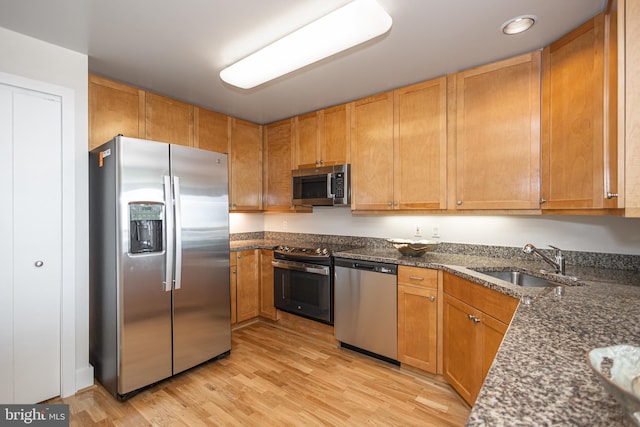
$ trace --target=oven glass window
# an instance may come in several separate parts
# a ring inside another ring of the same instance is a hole
[[[332,303],[331,281],[329,276],[284,269],[274,268],[274,302],[276,307],[280,309],[288,312],[328,323],[333,323],[333,314],[331,309]]]

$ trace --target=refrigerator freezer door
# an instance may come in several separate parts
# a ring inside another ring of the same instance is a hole
[[[173,354],[174,374],[182,371],[229,351],[231,347],[229,271],[229,233],[227,155],[186,147],[171,145],[171,169],[174,192],[180,195],[176,202],[176,235],[182,238],[176,242],[176,260],[182,260],[182,265],[175,268],[176,280],[180,285],[173,290],[174,340]]]
[[[130,138],[118,137],[116,150],[120,164],[118,177],[119,197],[115,203],[119,203],[118,228],[118,255],[120,259],[118,275],[118,339],[119,343],[118,366],[118,394],[125,394],[168,377],[172,375],[171,291],[167,292],[162,284],[165,279],[165,255],[167,244],[167,227],[163,227],[164,251],[139,254],[132,253],[130,227],[132,222],[130,204],[144,202],[148,204],[165,203],[165,213],[172,203],[166,203],[163,177],[169,175],[169,145]]]

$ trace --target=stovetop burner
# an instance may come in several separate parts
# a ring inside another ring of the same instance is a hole
[[[325,247],[314,247],[308,246],[304,247],[300,246],[295,246],[281,245],[275,248],[276,252],[286,255],[302,256],[315,257],[321,257],[325,258],[330,256],[331,254],[330,250]]]

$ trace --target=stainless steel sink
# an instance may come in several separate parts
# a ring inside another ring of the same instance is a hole
[[[561,286],[560,284],[549,280],[533,276],[517,271],[477,271],[483,274],[487,275],[512,283],[512,284],[524,287],[538,287],[557,286]]]

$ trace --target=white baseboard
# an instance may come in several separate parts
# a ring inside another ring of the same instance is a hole
[[[76,391],[78,391],[91,386],[94,384],[94,369],[92,365],[88,365],[87,367],[76,369]]]

